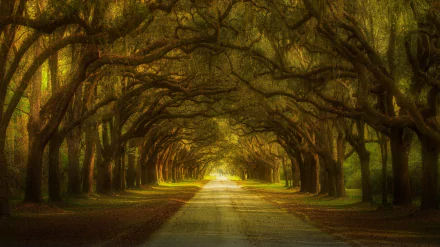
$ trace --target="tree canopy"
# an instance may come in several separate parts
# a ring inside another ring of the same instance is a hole
[[[17,188],[24,191],[24,201],[37,203],[43,201],[43,191],[47,190],[51,201],[62,201],[62,194],[103,193],[188,178],[201,178],[215,169],[223,169],[244,179],[253,178],[269,182],[279,182],[281,173],[288,186],[300,186],[301,191],[343,197],[347,187],[357,183],[362,189],[362,201],[373,202],[373,194],[382,194],[382,203],[387,203],[388,192],[393,194],[393,204],[411,204],[414,197],[421,197],[421,209],[439,209],[440,191],[439,175],[440,129],[437,110],[440,80],[440,4],[433,0],[404,0],[390,1],[368,0],[272,0],[118,0],[112,1],[92,0],[0,0],[0,214],[8,214],[8,198]],[[388,159],[392,168],[388,172]]]

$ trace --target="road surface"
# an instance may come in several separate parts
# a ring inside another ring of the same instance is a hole
[[[253,193],[244,190],[233,182],[225,179],[219,179],[210,182],[202,189],[168,221],[156,232],[150,238],[143,246],[154,247],[185,247],[238,246],[249,247],[254,246],[258,247],[303,246],[345,246],[343,242],[338,240],[283,210],[279,209]]]

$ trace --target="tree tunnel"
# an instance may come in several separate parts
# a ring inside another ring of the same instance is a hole
[[[40,203],[47,190],[50,201],[61,201],[64,194],[72,196],[84,193],[106,193],[167,182],[178,182],[188,178],[201,179],[219,166],[242,179],[255,179],[271,183],[284,179],[287,187],[299,187],[301,192],[343,197],[348,183],[356,175],[363,193],[362,201],[373,202],[373,194],[382,194],[383,203],[387,203],[387,194],[392,193],[394,205],[410,204],[415,196],[420,197],[422,209],[439,208],[438,158],[440,143],[438,116],[440,29],[437,3],[428,0],[417,6],[407,1],[367,1],[337,1],[231,0],[105,1],[1,0],[0,8],[0,214],[8,215],[8,198],[13,191],[24,190],[24,201]],[[346,168],[359,165],[357,173],[346,174]],[[419,181],[411,177],[415,172],[420,175]],[[420,184],[420,191],[415,191],[414,183]],[[414,158],[421,165],[414,169]]]

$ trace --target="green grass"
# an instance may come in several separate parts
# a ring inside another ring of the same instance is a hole
[[[198,187],[202,187],[202,184],[200,180],[192,179],[185,179],[187,180],[180,181],[177,183],[162,183],[158,186],[171,187],[189,187],[193,186]]]
[[[246,187],[258,189],[263,189],[275,192],[280,192],[282,191],[286,193],[291,193],[294,191],[285,187],[285,183],[279,182],[281,183],[265,183],[254,180],[247,180],[245,181],[241,181],[240,184],[244,187]]]
[[[176,195],[188,193],[192,193],[203,186],[204,182],[200,180],[189,179],[175,183],[162,183],[157,186],[153,186],[149,188],[141,189],[131,189],[121,192],[107,195],[105,194],[102,195],[96,194],[91,195],[83,194],[77,197],[64,197],[62,203],[44,203],[45,207],[53,207],[53,206],[61,208],[65,212],[79,212],[83,210],[89,210],[108,209],[129,207],[151,203],[161,203],[168,200],[169,197],[173,197]],[[23,214],[21,213],[28,214],[28,210],[24,210],[20,205],[23,199],[20,197],[16,197],[10,202],[13,208],[17,207],[20,209],[15,213]],[[44,197],[44,201],[48,201],[48,196]]]
[[[232,181],[238,181],[242,179],[238,176],[227,175],[226,177],[228,177],[226,178]]]
[[[283,180],[279,183],[263,183],[253,180],[249,180],[245,181],[241,181],[240,183],[242,187],[248,188],[252,190],[258,190],[270,193],[278,193],[289,196],[286,198],[279,198],[280,202],[287,200],[298,203],[318,206],[333,207],[348,207],[351,205],[359,203],[361,200],[362,194],[360,189],[346,189],[346,196],[341,198],[332,197],[321,195],[305,194],[299,193],[299,188],[293,189],[285,187],[285,183]]]
[[[216,178],[216,176],[211,175],[208,175],[204,176],[204,179],[207,180],[215,180]]]

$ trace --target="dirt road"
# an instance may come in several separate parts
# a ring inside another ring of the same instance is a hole
[[[321,231],[313,226],[282,210],[277,208],[256,195],[244,190],[232,182],[223,178],[211,181],[163,226],[160,230],[153,234],[148,242],[143,245],[150,247],[196,247],[201,246],[205,247],[214,246],[260,246],[264,247],[279,246],[344,246],[344,243]]]

